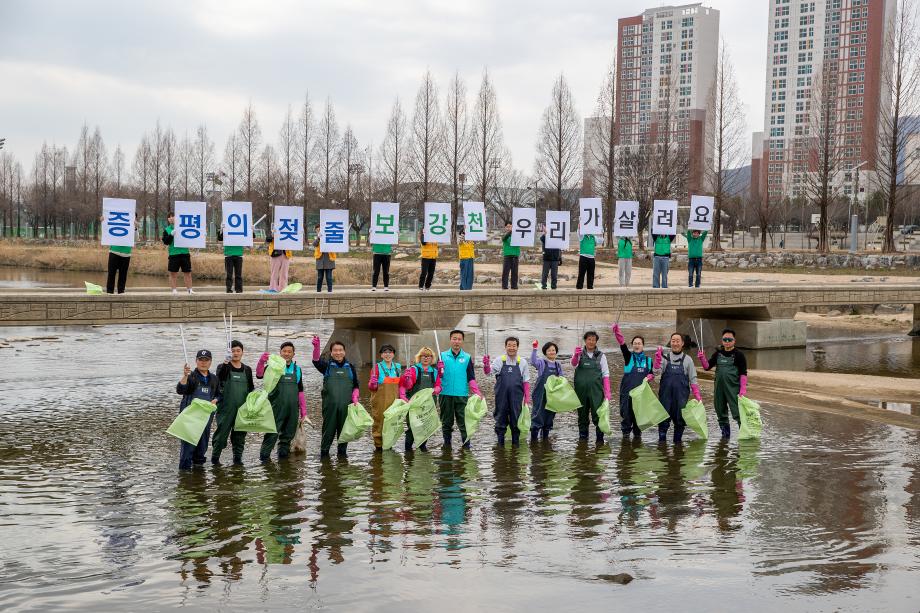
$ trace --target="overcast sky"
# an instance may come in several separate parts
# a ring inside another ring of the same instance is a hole
[[[235,127],[247,102],[252,101],[266,142],[275,142],[287,105],[300,103],[308,91],[318,112],[327,96],[333,101],[341,126],[351,123],[362,145],[380,143],[393,100],[398,96],[410,112],[422,73],[430,67],[444,95],[448,78],[458,69],[466,81],[471,105],[484,67],[488,67],[496,87],[506,139],[516,167],[531,173],[540,116],[549,99],[552,84],[561,71],[569,81],[581,116],[590,115],[607,66],[615,50],[617,20],[666,3],[639,3],[622,0],[334,0],[330,1],[268,0],[262,2],[231,0],[82,1],[0,0],[0,135],[27,170],[43,140],[73,147],[83,123],[100,127],[110,154],[119,143],[130,160],[141,136],[159,121],[172,127],[180,137],[205,122],[221,156],[226,137]],[[722,12],[720,30],[734,62],[750,131],[762,129],[768,1],[714,0],[705,4]]]

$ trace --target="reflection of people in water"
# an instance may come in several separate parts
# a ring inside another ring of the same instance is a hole
[[[294,550],[294,545],[300,543],[297,514],[303,509],[302,465],[287,463],[266,465],[267,481],[270,485],[266,497],[269,504],[269,513],[264,516],[268,519],[262,526],[262,532],[255,542],[258,563],[263,564],[290,564]]]
[[[634,464],[638,457],[637,448],[643,446],[639,437],[632,441],[623,437],[617,456],[615,475],[620,486],[620,502],[622,510],[619,519],[620,523],[626,523],[630,525],[635,525],[644,506],[634,485]]]
[[[444,546],[447,550],[456,550],[463,547],[462,541],[460,537],[464,531],[463,527],[466,522],[468,508],[464,480],[462,476],[462,456],[455,461],[449,449],[443,448],[439,464],[436,491],[437,496],[434,509],[435,521],[439,520],[442,527],[441,533],[447,537]]]
[[[399,510],[404,470],[403,457],[395,452],[374,453],[370,460],[370,477],[368,531],[370,536],[368,544],[373,559],[375,552],[386,553],[393,550],[394,524],[399,521]]]
[[[685,459],[685,450],[682,444],[676,444],[670,453],[665,445],[659,445],[658,450],[664,460],[666,468],[659,476],[658,480],[656,513],[657,519],[666,522],[666,527],[669,532],[676,532],[680,519],[690,514],[689,502],[690,496],[683,470]]]
[[[358,480],[357,469],[346,462],[335,464],[324,462],[319,465],[320,476],[317,493],[316,513],[318,517],[313,526],[315,536],[310,561],[311,585],[315,587],[319,574],[319,552],[328,548],[328,558],[334,565],[344,561],[343,548],[352,544],[351,533],[357,523],[357,521],[346,516],[353,499],[346,487],[354,472],[354,479]]]
[[[513,548],[515,539],[518,534],[519,521],[517,516],[523,508],[519,496],[523,489],[522,485],[523,477],[519,452],[529,453],[526,448],[508,448],[496,446],[493,450],[493,472],[492,505],[503,539],[503,543],[507,549]]]
[[[577,447],[573,458],[572,473],[575,477],[571,493],[572,507],[568,522],[574,527],[583,529],[579,532],[575,532],[575,537],[588,538],[598,536],[596,529],[601,523],[601,519],[597,516],[601,511],[600,507],[609,497],[608,489],[604,483],[604,469],[600,460],[609,452],[609,448],[588,449],[585,445]]]
[[[215,551],[206,548],[217,541],[212,528],[205,474],[198,472],[180,473],[171,507],[172,511],[171,525],[176,529],[174,537],[179,549],[178,556],[182,561],[179,574],[184,582],[191,578],[203,585],[210,584],[213,573],[208,567],[207,560]]]
[[[730,519],[740,515],[744,503],[743,483],[737,472],[737,465],[734,459],[729,457],[730,448],[727,439],[721,439],[716,446],[713,456],[713,468],[711,474],[713,486],[711,496],[717,519],[717,523],[720,531],[727,532],[738,530],[741,526],[740,522],[734,524]]]

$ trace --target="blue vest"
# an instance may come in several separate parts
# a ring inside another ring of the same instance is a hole
[[[442,396],[448,396],[465,397],[469,396],[469,389],[467,376],[467,372],[471,358],[469,354],[461,350],[459,354],[455,357],[451,350],[449,349],[440,354],[441,361],[444,363],[444,372],[441,383],[442,387]]]

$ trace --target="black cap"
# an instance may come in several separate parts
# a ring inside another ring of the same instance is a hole
[[[205,349],[204,349],[197,351],[196,359],[212,359],[212,355],[210,351]]]

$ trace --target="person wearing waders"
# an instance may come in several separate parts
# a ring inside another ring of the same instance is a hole
[[[519,446],[520,432],[517,423],[520,416],[523,404],[530,404],[529,366],[526,360],[518,356],[519,338],[509,336],[505,341],[505,355],[501,356],[495,366],[496,385],[494,390],[495,400],[494,406],[495,428],[498,446],[504,446],[506,431],[510,425],[513,447]],[[483,356],[484,373],[488,375],[493,371],[489,354]]]
[[[302,377],[302,369],[294,360],[295,348],[292,342],[286,341],[281,344],[279,353],[286,363],[285,370],[276,386],[267,396],[272,407],[277,433],[265,433],[260,450],[260,462],[267,462],[277,442],[279,460],[287,458],[290,453],[290,445],[296,433],[299,419],[306,417],[306,405]],[[266,352],[261,355],[257,364],[256,377],[262,379],[270,355]]]
[[[376,451],[382,451],[382,430],[384,418],[384,413],[399,396],[400,388],[400,376],[403,372],[400,364],[394,361],[395,355],[395,348],[389,344],[383,344],[378,352],[380,360],[372,367],[368,388],[371,393],[370,400],[373,423],[372,433]]]
[[[482,397],[475,379],[475,372],[471,356],[462,349],[465,337],[464,331],[455,329],[450,332],[450,348],[440,354],[437,366],[442,388],[439,398],[440,412],[445,447],[451,446],[454,423],[456,422],[464,448],[469,449],[471,444],[466,439],[465,408],[470,392]]]
[[[407,402],[420,390],[432,388],[435,396],[441,394],[441,383],[439,371],[434,365],[434,353],[429,347],[422,347],[415,357],[415,364],[406,370],[399,384],[399,394],[401,399]],[[414,442],[414,436],[408,424],[405,439],[405,448],[407,452],[412,450]],[[423,451],[427,451],[426,443],[422,443],[418,448]]]
[[[624,359],[624,371],[619,392],[619,404],[621,420],[621,430],[623,439],[628,440],[631,433],[635,440],[641,440],[642,432],[636,423],[630,391],[642,384],[643,380],[651,382],[654,378],[652,372],[653,362],[644,352],[644,337],[635,335],[631,341],[631,348],[625,344],[625,339],[617,323],[612,326],[612,330],[619,345]]]
[[[674,331],[669,340],[670,349],[662,366],[663,347],[659,347],[655,357],[653,367],[656,374],[660,374],[659,399],[670,417],[658,424],[659,442],[666,441],[668,430],[672,421],[675,427],[673,438],[675,444],[680,443],[686,424],[682,416],[682,409],[687,403],[691,393],[696,400],[701,401],[701,396],[697,381],[696,369],[691,358],[683,352],[688,340],[681,334]]]
[[[217,404],[218,386],[215,375],[208,371],[212,360],[211,352],[203,349],[198,351],[196,357],[196,368],[193,372],[189,365],[185,363],[183,375],[176,387],[176,393],[182,395],[179,412],[189,406],[193,400],[198,399]],[[213,417],[213,412],[208,417],[207,424],[196,446],[181,440],[179,466],[179,470],[189,470],[194,465],[203,465],[206,460],[206,455]]]
[[[556,358],[558,351],[558,346],[552,342],[545,343],[542,348],[542,352],[545,358],[539,356],[537,351],[539,344],[535,339],[532,344],[531,363],[537,368],[537,381],[533,391],[533,397],[531,431],[531,442],[536,442],[541,435],[543,441],[547,441],[550,431],[554,425],[555,412],[547,409],[546,402],[545,385],[549,376],[563,376],[562,365]]]
[[[359,400],[359,385],[355,367],[346,358],[346,349],[344,343],[335,340],[330,346],[330,360],[321,357],[319,336],[314,335],[312,340],[313,348],[313,365],[323,375],[322,398],[322,413],[321,458],[328,458],[332,442],[340,435],[346,419],[349,404],[356,404]],[[337,443],[337,456],[347,457],[347,443]]]
[[[589,435],[589,421],[595,425],[597,444],[604,444],[604,435],[597,426],[598,422],[597,410],[604,400],[609,400],[610,395],[609,369],[606,357],[597,347],[598,335],[596,331],[588,331],[583,335],[584,347],[580,346],[575,349],[571,362],[575,368],[574,389],[582,405],[578,410],[579,440],[587,440]]]
[[[220,388],[216,414],[217,426],[212,438],[212,452],[211,461],[213,465],[221,465],[220,456],[227,443],[228,436],[231,442],[234,465],[241,465],[245,442],[246,432],[233,430],[238,410],[245,403],[247,395],[254,390],[253,375],[251,367],[242,363],[243,345],[239,340],[232,340],[230,347],[230,355],[229,360],[218,366],[216,373]]]
[[[722,438],[730,438],[729,409],[733,418],[740,427],[740,418],[737,400],[737,396],[746,396],[747,376],[747,368],[746,359],[743,353],[735,348],[736,339],[734,330],[727,328],[722,331],[721,345],[708,360],[701,349],[697,354],[703,369],[708,371],[715,366],[716,370],[714,386],[714,404],[721,431]]]

